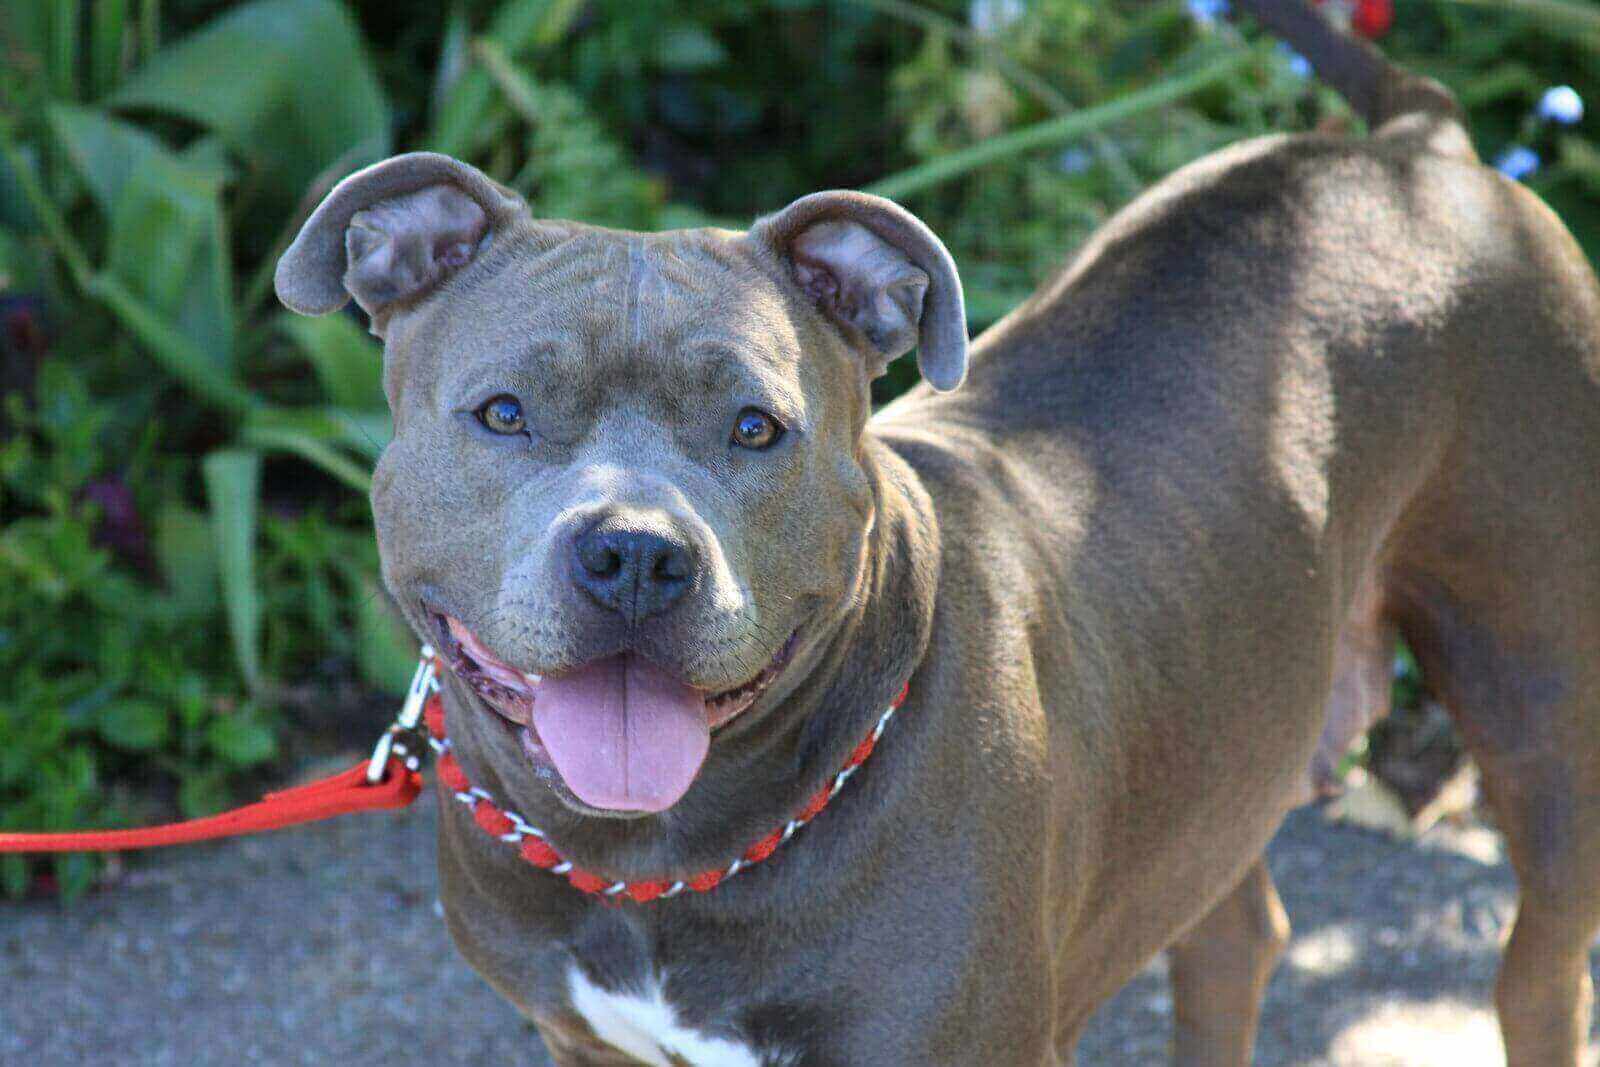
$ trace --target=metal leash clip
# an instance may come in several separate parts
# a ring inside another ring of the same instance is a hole
[[[420,650],[420,659],[401,709],[395,720],[386,730],[377,743],[367,766],[366,779],[369,784],[376,784],[383,780],[391,754],[405,758],[407,768],[415,770],[421,766],[418,754],[425,749],[420,743],[420,732],[418,728],[427,699],[439,689],[436,671],[434,648],[425,644]]]

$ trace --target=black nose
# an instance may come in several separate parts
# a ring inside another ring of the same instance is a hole
[[[698,555],[686,539],[675,531],[659,532],[636,527],[608,518],[581,534],[574,543],[576,581],[599,603],[636,623],[664,611],[678,601],[694,582],[698,566]]]

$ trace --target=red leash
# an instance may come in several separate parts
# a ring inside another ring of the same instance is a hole
[[[419,759],[406,746],[406,739],[422,748],[414,735],[426,699],[437,688],[432,650],[425,648],[400,714],[379,741],[370,759],[341,772],[297,787],[266,794],[259,802],[204,818],[137,829],[87,832],[32,833],[0,832],[0,853],[96,852],[168,846],[255,833],[309,823],[353,812],[405,808],[415,801],[422,788]]]
[[[115,851],[185,844],[223,837],[239,836],[317,821],[359,811],[404,808],[417,799],[422,783],[420,774],[406,767],[399,758],[390,758],[385,778],[375,785],[366,780],[367,762],[302,786],[266,794],[259,802],[204,818],[136,829],[89,832],[27,833],[0,832],[0,853]]]

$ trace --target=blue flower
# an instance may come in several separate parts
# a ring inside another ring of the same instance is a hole
[[[1303,79],[1310,78],[1313,73],[1313,69],[1309,61],[1302,55],[1292,49],[1286,44],[1279,42],[1278,51],[1285,59],[1292,73]]]
[[[1584,115],[1584,103],[1577,91],[1570,86],[1564,85],[1550,88],[1543,95],[1535,111],[1541,119],[1564,125],[1574,125],[1581,121]]]
[[[1203,25],[1212,25],[1227,17],[1230,9],[1230,0],[1187,0],[1187,6],[1190,16],[1197,22]]]
[[[1058,158],[1058,167],[1064,172],[1070,174],[1080,174],[1088,171],[1093,162],[1093,158],[1089,152],[1081,147],[1070,147],[1062,152]]]
[[[1496,161],[1495,167],[1509,177],[1521,181],[1538,171],[1541,164],[1540,157],[1530,148],[1520,145],[1514,145],[1507,148]]]

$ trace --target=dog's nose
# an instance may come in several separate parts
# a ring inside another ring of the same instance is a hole
[[[579,536],[574,545],[577,581],[598,603],[636,622],[665,611],[679,600],[694,582],[699,557],[692,545],[677,531],[657,532],[609,520],[599,523]]]

